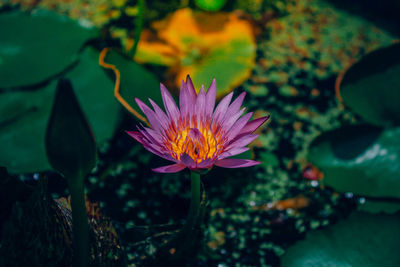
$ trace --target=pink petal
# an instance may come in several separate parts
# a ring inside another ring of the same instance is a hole
[[[261,163],[261,162],[251,160],[241,159],[223,159],[215,162],[215,165],[220,167],[229,168],[236,168],[249,167],[257,165]]]
[[[161,146],[163,138],[158,132],[152,129],[145,127],[141,126],[144,128],[146,134],[142,133],[144,135],[153,142],[152,143],[159,145],[157,146]]]
[[[196,164],[194,160],[186,153],[183,153],[180,158],[181,161],[185,166],[190,168],[194,168]]]
[[[164,149],[163,146],[156,141],[150,133],[145,130],[143,130],[138,127],[138,129],[144,138],[143,137],[143,141],[142,145],[146,148],[150,148],[151,149],[150,151],[155,154],[159,156],[163,157],[163,153]],[[149,129],[149,130],[151,129],[147,128],[145,129]]]
[[[236,122],[243,113],[245,109],[246,108],[242,108],[240,111],[233,115],[229,116],[225,116],[225,120],[222,122],[222,126],[226,131],[230,131],[228,130],[231,129],[232,125]]]
[[[214,78],[207,91],[206,96],[206,115],[207,117],[212,115],[214,107],[215,107],[216,95],[217,88],[216,83],[216,79]]]
[[[158,156],[169,160],[170,159],[166,157],[165,154],[164,154],[159,151],[154,147],[150,144],[149,143],[145,143],[144,145],[143,143],[143,147],[150,152]]]
[[[125,131],[126,133],[132,137],[137,141],[142,144],[144,143],[143,139],[143,135],[139,132],[133,131]]]
[[[154,111],[152,110],[138,98],[135,98],[135,100],[138,105],[143,112],[146,116],[149,121],[150,125],[155,129],[159,131],[163,128],[162,127]]]
[[[225,152],[220,155],[219,155],[218,159],[222,159],[233,156],[241,154],[244,152],[248,151],[250,149],[247,147],[237,147],[230,149],[231,150]]]
[[[190,100],[186,83],[185,84],[183,80],[182,81],[180,89],[179,102],[181,115],[184,117],[186,117],[188,113],[188,109],[189,105],[188,104]]]
[[[161,93],[165,109],[170,119],[176,122],[180,116],[180,112],[175,102],[175,101],[167,89],[163,84],[160,84]]]
[[[163,128],[163,129],[167,129],[168,127],[169,120],[167,116],[164,112],[153,100],[149,98],[149,100],[154,110],[156,115],[159,122]]]
[[[206,97],[204,89],[204,85],[203,85],[200,90],[198,95],[197,98],[195,106],[195,114],[197,118],[197,125],[201,124],[200,123],[200,122],[204,116],[205,111]]]
[[[230,116],[238,112],[242,104],[246,94],[246,92],[242,92],[231,104],[228,108],[225,117]]]
[[[243,127],[247,124],[248,120],[250,119],[253,114],[252,112],[246,114],[234,123],[233,125],[229,130],[226,135],[229,141],[233,140],[239,133]]]
[[[223,119],[225,115],[229,104],[232,98],[233,94],[233,92],[231,92],[231,93],[224,97],[217,106],[213,115],[213,124],[218,123]]]
[[[188,91],[188,94],[190,98],[194,103],[197,95],[193,84],[191,79],[189,75],[187,75],[186,82],[187,87]]]
[[[238,136],[233,140],[231,142],[226,148],[226,150],[229,150],[236,147],[243,147],[249,144],[256,139],[259,135],[249,134],[248,135],[244,135]]]
[[[270,115],[263,117],[251,121],[246,124],[242,129],[239,134],[250,134],[252,133],[266,121],[270,118]]]
[[[144,148],[154,154],[169,160],[177,161],[167,154],[161,152],[161,148],[158,146],[149,142],[145,136],[143,136],[143,131],[144,133],[143,129],[141,132],[127,131],[126,132],[132,137],[136,140],[143,145]]]
[[[151,169],[155,172],[162,173],[175,173],[180,171],[186,168],[186,166],[182,164],[171,164],[173,165],[164,166],[153,169]]]
[[[208,159],[201,161],[197,166],[198,169],[202,169],[211,167],[213,164],[213,160],[209,158]]]

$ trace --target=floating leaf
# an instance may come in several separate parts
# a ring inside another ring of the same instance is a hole
[[[107,65],[112,64],[120,73],[120,86],[119,93],[124,100],[131,106],[136,106],[135,97],[141,99],[145,99],[150,98],[154,101],[160,106],[164,105],[163,104],[160,92],[160,86],[158,81],[156,77],[137,63],[130,59],[125,57],[121,54],[115,51],[111,51],[107,53],[105,61]]]
[[[54,169],[68,177],[84,177],[94,168],[97,157],[97,149],[95,139],[91,129],[81,109],[71,84],[69,80],[65,79],[60,79],[57,86],[54,102],[46,133],[46,151],[49,162]]]
[[[91,48],[87,48],[81,56],[80,64],[65,76],[70,79],[80,104],[96,137],[96,141],[99,145],[103,143],[114,135],[116,128],[119,122],[120,107],[113,94],[113,82],[105,74],[103,70],[98,64],[99,53]]]
[[[354,125],[324,133],[320,136],[312,143],[308,157],[310,161],[323,171],[325,176],[324,183],[342,192],[352,192],[360,195],[376,197],[400,197],[400,165],[399,161],[400,149],[400,128],[386,129],[386,130],[368,125]]]
[[[0,143],[2,143],[2,153],[0,153],[0,166],[6,166],[10,172],[32,172],[45,170],[50,168],[46,155],[44,142],[45,138],[45,131],[50,114],[55,92],[56,82],[53,81],[43,87],[33,90],[0,93]],[[86,116],[99,144],[112,137],[118,122],[119,110],[119,105],[113,96],[113,83],[104,73],[97,63],[98,53],[91,49],[87,49],[83,54],[79,64],[72,70],[67,75],[75,89],[76,94],[80,104]]]
[[[50,168],[47,159],[44,144],[44,137],[45,130],[51,109],[51,104],[53,100],[56,82],[52,82],[39,90],[11,92],[0,94],[0,130],[0,141],[2,144],[2,153],[0,153],[0,165],[7,167],[9,171],[13,173],[20,172],[33,172]]]
[[[394,202],[385,201],[371,200],[367,199],[363,204],[358,205],[358,210],[363,211],[365,211],[376,214],[379,213],[384,213],[393,214],[400,210],[400,202],[392,201]]]
[[[184,79],[184,73],[191,73],[193,82],[196,87],[206,83],[208,77],[215,77],[218,82],[217,86],[219,96],[227,93],[231,90],[239,85],[250,76],[254,57],[254,50],[249,47],[252,43],[248,40],[242,39],[244,40],[232,40],[230,43],[217,47],[210,51],[208,55],[196,62],[192,64],[182,66],[181,71],[177,74],[176,83],[180,80]]]
[[[400,257],[398,251],[400,244],[400,214],[392,215],[371,215],[360,212],[356,212],[348,219],[328,228],[310,233],[305,240],[297,243],[293,246],[289,248],[282,258],[282,266],[371,266],[400,266]]]
[[[388,47],[376,50],[365,56],[359,61],[353,65],[345,72],[343,77],[340,77],[337,86],[340,87],[340,94],[344,101],[353,111],[361,116],[368,122],[377,125],[387,126],[393,125],[400,126],[400,42]]]
[[[190,74],[196,88],[200,88],[201,84],[206,84],[211,76],[218,80],[218,95],[221,96],[239,85],[249,77],[255,61],[255,41],[250,23],[241,19],[235,14],[222,12],[214,14],[199,12],[194,12],[190,9],[186,8],[177,11],[161,21],[154,22],[151,27],[157,32],[157,36],[153,36],[150,30],[144,30],[135,59],[141,62],[170,66],[170,74],[175,77],[175,84],[178,88],[187,75]]]
[[[44,81],[55,75],[60,73],[78,59],[78,53],[84,43],[89,39],[94,37],[97,33],[95,30],[86,28],[74,21],[63,16],[47,11],[41,11],[30,14],[18,12],[4,13],[0,14],[0,88],[5,88],[23,86],[39,83]]]

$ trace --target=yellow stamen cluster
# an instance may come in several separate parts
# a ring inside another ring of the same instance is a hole
[[[208,125],[200,125],[200,127],[191,127],[187,125],[178,129],[173,129],[176,127],[170,127],[168,132],[166,132],[167,136],[169,140],[165,144],[171,152],[171,156],[180,161],[182,155],[186,153],[193,159],[195,163],[199,163],[207,159],[212,158],[221,153],[222,149],[222,141],[221,134],[215,133],[211,130],[208,123]]]

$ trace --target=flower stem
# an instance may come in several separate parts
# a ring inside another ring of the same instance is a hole
[[[192,171],[191,172],[191,200],[190,209],[186,226],[190,229],[194,227],[196,220],[199,215],[200,206],[201,192],[200,192],[201,187],[200,182],[201,184],[200,174],[196,172]]]
[[[74,248],[73,257],[73,267],[84,267],[88,266],[89,254],[89,247],[88,242],[89,238],[88,229],[88,219],[86,209],[86,204],[84,192],[84,184],[80,178],[76,177],[68,177],[67,180],[71,198],[72,219],[73,225],[72,224],[73,232],[73,244]]]

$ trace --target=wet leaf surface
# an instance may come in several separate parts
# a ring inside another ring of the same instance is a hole
[[[325,133],[317,138],[310,147],[309,160],[324,172],[324,183],[332,187],[341,192],[351,192],[359,195],[377,197],[400,197],[400,187],[399,166],[398,162],[400,150],[400,144],[398,141],[400,133],[400,128],[384,129],[363,125],[356,125],[342,128]]]
[[[122,98],[126,101],[133,107],[137,107],[135,100],[136,97],[146,102],[149,97],[154,101],[161,107],[163,106],[160,90],[160,85],[157,79],[154,75],[139,64],[134,61],[115,51],[112,51],[108,53],[105,59],[105,63],[113,64],[120,71],[121,79],[121,83],[119,92]],[[141,112],[139,108],[136,109]]]
[[[354,112],[358,114],[366,121],[375,125],[386,126],[400,126],[400,79],[398,78],[400,74],[400,43],[398,43],[384,48],[378,49],[365,56],[346,71],[340,85],[340,94],[345,104],[349,106]]]
[[[282,266],[378,266],[384,263],[389,266],[396,266],[400,264],[400,258],[397,252],[400,238],[400,231],[398,226],[400,222],[400,215],[371,215],[360,212],[356,212],[347,219],[340,222],[328,228],[309,233],[304,241],[300,241],[294,246],[288,249],[283,258],[282,262]]]
[[[3,153],[0,154],[0,165],[7,166],[10,172],[29,173],[49,169],[49,165],[47,159],[44,145],[46,128],[54,98],[56,85],[56,81],[51,81],[49,84],[36,90],[31,90],[2,93],[0,95],[0,114],[3,114],[1,123],[0,140],[3,144]],[[120,108],[118,103],[113,96],[113,83],[104,73],[97,63],[98,55],[93,49],[87,49],[83,54],[79,64],[65,76],[70,79],[72,84],[76,90],[78,100],[95,134],[97,142],[101,144],[106,140],[112,137],[118,123]]]
[[[20,12],[3,12],[0,16],[0,36],[2,36],[0,44],[0,88],[5,88],[22,86],[26,86],[42,82],[63,71],[78,59],[78,53],[85,42],[97,35],[97,31],[80,25],[78,22],[51,12],[42,10],[31,14]]]
[[[373,214],[380,214],[382,213],[393,214],[399,211],[400,211],[400,202],[399,200],[391,199],[373,200],[375,199],[363,199],[361,203],[362,204],[358,206],[358,210],[372,213]]]

